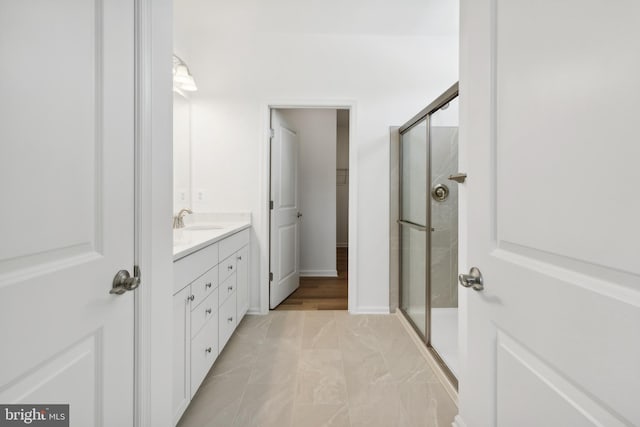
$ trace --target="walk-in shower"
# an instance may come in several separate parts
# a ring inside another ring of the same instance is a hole
[[[426,108],[400,128],[400,207],[399,211],[400,237],[400,308],[454,383],[457,384],[458,360],[457,338],[458,306],[457,280],[458,260],[458,185],[464,182],[465,175],[458,172],[458,84],[449,89]]]

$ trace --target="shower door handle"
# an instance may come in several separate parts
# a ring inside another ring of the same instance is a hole
[[[471,287],[476,291],[480,291],[484,289],[483,281],[483,277],[480,271],[477,267],[471,267],[469,274],[459,274],[458,278],[461,285],[468,288]]]
[[[467,174],[465,173],[457,173],[449,176],[448,179],[454,181],[458,183],[464,183],[467,177]]]

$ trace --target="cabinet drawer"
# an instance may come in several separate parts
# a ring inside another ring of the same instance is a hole
[[[207,271],[212,267],[218,264],[219,260],[219,244],[215,243],[182,258],[174,262],[174,293],[185,287]]]
[[[219,289],[219,305],[222,306],[226,302],[227,298],[231,295],[236,292],[237,275],[234,273],[223,282]]]
[[[217,288],[207,296],[196,308],[191,311],[191,338],[195,337],[205,324],[213,318],[217,317],[217,313],[219,305],[218,298],[218,288]]]
[[[191,399],[193,397],[211,367],[216,359],[219,352],[218,343],[218,320],[215,315],[212,320],[208,321],[199,333],[195,336],[191,342]]]
[[[221,352],[222,350],[235,329],[236,325],[236,294],[234,292],[219,309],[219,347]]]
[[[210,294],[218,288],[218,267],[216,266],[208,271],[200,277],[195,280],[191,285],[191,295],[193,295],[191,306],[192,311]]]
[[[228,237],[223,240],[219,242],[219,259],[223,260],[227,258],[249,243],[250,235],[250,229],[245,229]]]
[[[223,260],[218,267],[219,267],[219,278],[221,284],[223,282],[236,271],[236,256],[230,256]]]

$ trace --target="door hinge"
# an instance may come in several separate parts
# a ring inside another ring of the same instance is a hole
[[[275,133],[274,129],[269,129],[269,136],[270,138],[274,138],[275,137]]]
[[[274,209],[274,202],[271,200],[269,203],[269,209],[272,210]]]
[[[273,281],[273,274],[271,271],[269,274],[269,281]]]

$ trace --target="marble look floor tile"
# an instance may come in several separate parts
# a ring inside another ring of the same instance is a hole
[[[292,427],[350,427],[349,409],[346,404],[330,405],[322,405],[296,404],[293,410],[293,418]]]
[[[388,427],[393,426],[408,427],[407,418],[396,387],[394,384],[373,384],[349,383],[349,405],[351,425],[355,427]]]
[[[348,383],[376,384],[385,383],[390,383],[392,380],[389,370],[383,357],[379,352],[372,352],[365,354],[355,354],[343,350],[343,357],[345,377]]]
[[[252,427],[256,426],[265,427],[287,427],[291,426],[295,389],[295,384],[291,383],[287,384],[257,384],[247,387],[241,401],[239,410],[233,425],[239,427]]]
[[[283,311],[281,312],[271,312],[272,319],[268,328],[266,337],[269,339],[274,338],[288,338],[293,339],[300,338],[302,332],[302,328],[304,316],[304,312],[292,311]]]
[[[290,340],[286,339],[272,339],[270,343],[263,346],[259,351],[258,357],[253,365],[253,370],[249,379],[249,384],[278,384],[295,382],[300,358],[300,351],[299,346],[292,346]]]
[[[416,346],[394,315],[350,315],[343,311],[315,312],[272,312],[266,316],[246,316],[234,333],[206,378],[180,422],[179,427],[255,426],[302,427],[326,426],[401,427],[450,426],[457,409]]]
[[[241,338],[245,338],[253,343],[254,346],[262,344],[266,338],[268,330],[270,326],[272,318],[271,316],[251,315],[246,315],[238,326],[234,333],[234,337]]]
[[[457,408],[441,384],[423,383],[406,383],[398,385],[399,395],[411,427],[450,427],[457,412]]]
[[[244,370],[245,368],[249,367],[249,371],[257,359],[256,346],[251,344],[251,342],[238,337],[238,339],[230,339],[227,344],[218,357],[211,371],[220,374],[225,372],[230,373],[234,371]]]
[[[438,383],[437,377],[407,332],[396,317],[392,317],[379,322],[380,327],[376,331],[378,346],[386,362],[393,381],[397,383],[406,382],[417,382]]]
[[[352,315],[345,311],[337,311],[335,314],[336,323],[339,329],[356,331],[360,333],[374,333],[374,323],[377,316],[369,315]]]
[[[342,353],[338,350],[324,350],[303,350],[301,353],[300,361],[298,370],[296,404],[343,404],[347,402],[347,396],[346,381],[343,366]]]
[[[379,353],[379,346],[377,338],[372,331],[365,329],[356,329],[347,328],[343,329],[338,329],[338,335],[339,345],[345,356],[349,356],[350,359],[355,359],[364,357],[372,353]]]
[[[240,403],[246,388],[247,382],[247,378],[236,376],[219,376],[215,377],[211,375],[203,383],[198,391],[192,400],[190,405],[179,423],[179,427],[226,427],[231,426],[240,407]]]
[[[331,349],[339,349],[337,329],[334,311],[308,311],[305,312],[302,336],[302,348]]]

